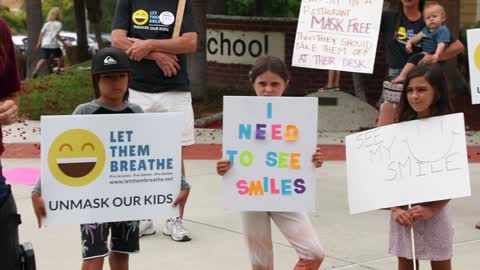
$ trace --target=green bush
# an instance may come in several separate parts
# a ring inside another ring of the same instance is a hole
[[[84,64],[67,69],[62,75],[53,74],[35,79],[24,81],[24,90],[20,95],[20,108],[19,113],[22,117],[33,120],[39,120],[41,115],[66,115],[71,114],[75,107],[82,103],[90,102],[94,97],[94,93],[91,81],[90,69],[83,69],[90,66],[89,61]]]

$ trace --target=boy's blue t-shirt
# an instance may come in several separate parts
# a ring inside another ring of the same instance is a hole
[[[429,53],[430,54],[434,54],[436,51],[438,44],[443,43],[450,43],[452,39],[451,34],[447,27],[443,25],[437,29],[433,31],[431,31],[426,27],[423,28],[422,32],[424,36],[421,41],[422,45],[422,50]]]

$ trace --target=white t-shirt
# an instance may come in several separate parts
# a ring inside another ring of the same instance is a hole
[[[62,27],[62,23],[58,21],[47,21],[43,26],[41,30],[43,34],[43,36],[41,46],[42,48],[46,48],[51,49],[60,48],[60,45],[56,37],[57,33],[61,31]]]

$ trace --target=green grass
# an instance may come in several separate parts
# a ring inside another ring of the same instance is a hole
[[[79,65],[66,69],[62,75],[52,74],[23,82],[25,88],[20,95],[20,106],[19,115],[23,118],[33,120],[39,120],[41,115],[70,115],[79,104],[88,102],[94,99],[94,94],[91,79],[90,70],[77,67],[89,67],[92,63],[86,62]],[[222,111],[223,95],[253,95],[254,91],[246,89],[242,90],[234,89],[209,89],[207,95],[201,99],[192,102],[195,118]]]

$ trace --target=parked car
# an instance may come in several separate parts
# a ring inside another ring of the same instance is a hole
[[[102,33],[101,35],[102,41],[105,47],[111,46],[111,34],[109,33]],[[96,43],[96,38],[95,34],[89,34],[89,37],[93,39]],[[97,44],[98,46],[98,43]]]
[[[66,42],[68,46],[77,46],[77,35],[75,32],[61,31],[60,34],[61,38]],[[99,50],[97,42],[95,42],[92,38],[88,37],[87,36],[88,48],[89,52],[93,55],[94,54]],[[28,50],[28,37],[25,36],[22,41],[23,41],[24,51]],[[65,55],[65,51],[62,44],[60,44],[62,50]]]
[[[25,35],[13,35],[12,38],[12,40],[14,44],[16,53],[18,54],[19,53],[23,54],[26,52],[26,48],[24,43],[23,40],[28,37]]]
[[[69,46],[77,46],[77,33],[73,32],[66,31],[62,31],[61,30],[60,35]],[[87,36],[87,41],[89,49],[89,51],[92,55],[96,53],[99,50],[97,42],[89,36]]]

